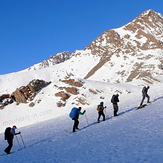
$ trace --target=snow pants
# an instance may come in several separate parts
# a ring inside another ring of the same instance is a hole
[[[117,116],[118,109],[118,105],[117,104],[113,104],[114,114],[114,116]]]
[[[143,94],[142,96],[142,100],[140,104],[141,106],[143,103],[145,98],[147,97],[147,103],[149,103],[150,98],[148,94]]]
[[[79,120],[75,118],[71,119],[74,120],[73,131],[74,133],[76,128],[77,129],[78,129],[79,121]]]
[[[8,145],[8,146],[5,150],[5,152],[9,154],[11,149],[13,145],[13,138],[9,139],[7,139]]]
[[[98,111],[98,121],[97,119],[98,123],[100,121],[100,117],[103,116],[103,121],[105,121],[105,115],[103,111]]]

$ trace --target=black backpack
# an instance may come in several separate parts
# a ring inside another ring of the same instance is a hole
[[[115,95],[113,95],[111,99],[111,103],[115,103],[116,102],[115,99]]]
[[[12,135],[10,131],[11,131],[11,127],[7,127],[5,130],[4,134],[4,138],[5,140],[10,139]]]
[[[143,87],[142,92],[143,93],[147,92],[146,91],[146,87]]]

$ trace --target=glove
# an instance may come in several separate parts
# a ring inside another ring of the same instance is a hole
[[[86,111],[87,110],[84,110],[84,114]]]
[[[20,134],[21,134],[21,132],[17,133]]]

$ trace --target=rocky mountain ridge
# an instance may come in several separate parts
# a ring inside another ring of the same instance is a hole
[[[117,82],[122,82],[122,77],[124,82],[129,82],[135,79],[141,79],[145,80],[150,83],[157,81],[157,79],[152,77],[163,74],[162,68],[163,58],[163,37],[162,33],[163,25],[163,15],[157,13],[152,10],[147,10],[135,19],[123,27],[111,30],[108,30],[103,33],[96,39],[85,48],[85,50],[90,50],[93,55],[101,55],[101,61],[100,59],[101,64],[107,64],[112,72],[117,63],[120,65],[119,69],[113,73],[120,75]],[[90,77],[89,73],[86,79]],[[120,62],[115,62],[116,59]]]
[[[56,64],[62,63],[63,62],[69,59],[74,55],[68,51],[64,51],[64,52],[57,53],[53,56],[49,56],[51,57],[47,60],[45,60],[40,63],[34,65],[28,68],[28,70],[36,70],[44,68],[55,65]]]
[[[163,15],[152,10],[147,10],[141,14],[136,18],[124,26],[120,27],[120,28],[108,30],[104,32],[93,41],[86,47],[82,50],[71,53],[66,51],[67,52],[58,53],[54,56],[50,57],[50,59],[42,62],[31,67],[27,70],[35,70],[51,66],[57,64],[62,63],[74,57],[79,57],[78,63],[82,57],[91,56],[91,61],[86,63],[91,65],[85,75],[86,76],[80,76],[85,79],[97,80],[113,83],[130,82],[136,79],[144,80],[149,83],[159,82],[159,80],[155,77],[163,74],[162,66],[163,62],[163,35],[162,31],[163,27]],[[101,76],[101,71],[106,71],[105,76]],[[68,74],[74,74],[71,70]]]

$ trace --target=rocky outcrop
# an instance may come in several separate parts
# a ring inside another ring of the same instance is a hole
[[[61,97],[62,102],[63,101],[65,101],[71,96],[69,95],[63,91],[61,91],[55,94],[56,97]]]
[[[73,56],[73,53],[71,53],[68,51],[63,51],[65,52],[57,53],[53,56],[49,56],[51,57],[47,60],[45,60],[40,63],[34,65],[28,68],[28,70],[36,70],[41,69],[55,65],[63,62],[69,59]]]
[[[22,86],[14,91],[11,95],[11,96],[16,102],[21,103],[27,103],[28,101],[32,101],[38,92],[39,91],[43,88],[51,83],[52,82],[46,82],[43,80],[36,79],[32,80],[27,86]]]
[[[11,98],[10,94],[4,94],[0,96],[0,109],[2,110],[5,106],[14,102],[15,101]]]
[[[76,81],[73,79],[70,79],[66,80],[59,80],[69,85],[70,85],[78,87],[82,87],[83,86],[83,82],[79,80],[80,81]]]
[[[84,83],[84,82],[80,80],[69,79],[67,80],[60,80],[60,81],[65,83],[66,84],[70,86],[64,87],[60,87],[56,86],[60,91],[56,93],[55,94],[56,97],[60,97],[60,101],[57,102],[57,106],[60,107],[64,107],[66,105],[66,101],[73,95],[77,95],[79,94],[79,90],[78,87],[82,87]]]

